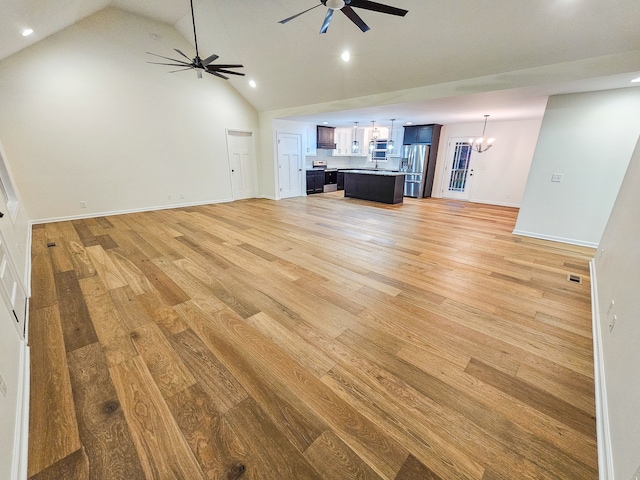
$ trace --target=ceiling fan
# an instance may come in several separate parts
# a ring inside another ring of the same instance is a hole
[[[175,63],[147,62],[147,63],[179,67],[183,67],[168,73],[174,73],[180,71],[195,69],[197,73],[198,78],[202,78],[202,71],[227,80],[230,78],[223,74],[230,74],[242,76],[246,74],[229,70],[231,68],[243,68],[242,64],[212,64],[219,56],[215,54],[211,55],[203,60],[199,56],[194,13],[193,4],[193,0],[190,0],[196,55],[192,60],[180,50],[176,48],[174,50],[185,58],[188,62],[181,59],[174,59],[148,52],[148,54],[174,62]]]
[[[371,30],[368,26],[353,9],[352,7],[400,16],[405,16],[409,11],[402,9],[382,4],[368,0],[321,0],[321,3],[302,12],[280,21],[279,23],[284,24],[311,10],[323,5],[329,8],[319,33],[323,34],[326,33],[333,16],[334,11],[339,10],[343,13],[357,26],[364,32]]]

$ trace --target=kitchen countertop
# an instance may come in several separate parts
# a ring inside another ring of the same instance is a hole
[[[363,169],[361,170],[342,170],[343,173],[363,174],[368,175],[394,176],[398,176],[405,175],[405,172],[403,172],[384,170]]]

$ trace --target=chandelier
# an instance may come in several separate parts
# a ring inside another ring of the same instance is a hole
[[[484,115],[485,120],[482,135],[481,137],[476,139],[470,138],[469,143],[473,150],[477,151],[478,153],[482,153],[486,151],[494,145],[495,138],[490,138],[485,141],[485,135],[487,120],[490,115]]]

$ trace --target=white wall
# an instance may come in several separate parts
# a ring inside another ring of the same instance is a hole
[[[640,87],[617,90],[554,96],[548,102],[516,226],[514,233],[590,246],[598,245],[640,131]],[[551,176],[556,173],[563,174],[563,182],[551,183]]]
[[[640,405],[640,379],[638,353],[640,342],[640,296],[638,292],[640,281],[640,142],[638,142],[601,240],[593,265],[597,287],[597,315],[601,337],[596,339],[601,346],[606,396],[608,408],[608,419],[613,466],[616,479],[624,480],[631,479],[640,465],[640,416],[638,412]],[[614,315],[618,316],[613,331],[608,330]],[[614,305],[610,312],[609,307],[613,299]]]
[[[472,153],[471,165],[474,170],[469,200],[475,202],[511,206],[520,206],[542,119],[533,119],[504,122],[492,122],[488,120],[486,137],[494,137],[496,140],[492,148],[481,154],[476,152]],[[484,122],[466,124],[446,125],[442,128],[438,153],[434,186],[432,196],[437,197],[447,196],[445,190],[449,179],[443,176],[448,159],[450,139],[457,137],[465,139],[481,136]]]
[[[208,75],[198,81],[194,72],[166,73],[173,68],[148,63],[152,58],[146,51],[172,57],[178,56],[173,48],[193,53],[193,47],[174,29],[166,25],[113,8],[108,8],[0,62],[0,134],[28,211],[34,220],[161,207],[182,203],[199,203],[229,200],[231,196],[231,180],[226,147],[225,128],[258,131],[258,120],[256,111],[224,80]],[[87,208],[80,209],[80,201],[86,202]]]

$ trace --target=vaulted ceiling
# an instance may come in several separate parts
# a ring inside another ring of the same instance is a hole
[[[477,102],[473,115],[483,112],[487,104],[516,103],[521,111],[535,111],[538,116],[547,94],[626,87],[632,78],[640,76],[640,35],[637,28],[640,9],[639,0],[490,0],[378,0],[410,11],[404,18],[361,10],[357,11],[372,30],[364,33],[337,11],[326,35],[318,34],[327,7],[317,8],[282,26],[278,21],[318,4],[319,0],[195,0],[195,14],[200,52],[217,53],[223,63],[244,63],[247,78],[231,78],[230,83],[260,112],[345,100],[356,97],[386,95],[380,115],[393,115],[408,96],[394,93],[429,87],[423,103],[411,102],[417,117],[429,104],[447,111],[462,110]],[[113,6],[172,25],[193,44],[189,0],[0,0],[0,60],[108,6]],[[348,112],[331,118],[353,121],[355,113]],[[19,32],[27,26],[36,30],[32,36],[22,37]],[[341,61],[340,53],[350,50],[351,60],[347,63]],[[258,87],[252,90],[247,79],[254,79]],[[461,114],[459,121],[470,119]]]

